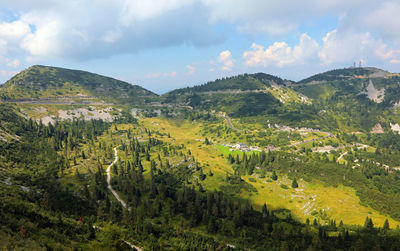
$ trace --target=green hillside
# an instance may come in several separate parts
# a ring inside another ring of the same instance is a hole
[[[283,108],[284,102],[286,105],[300,101],[299,95],[290,90],[288,86],[294,82],[288,80],[284,80],[278,77],[262,73],[255,74],[245,74],[227,78],[219,79],[215,81],[206,83],[202,85],[174,90],[162,96],[161,101],[165,104],[177,104],[183,106],[189,106],[195,109],[206,110],[213,110],[226,113],[231,116],[237,117],[262,115],[269,114],[276,114],[278,110]]]
[[[4,84],[0,86],[0,98],[3,100],[43,99],[68,98],[82,99],[87,98],[109,102],[123,104],[129,103],[136,104],[147,102],[152,98],[156,97],[157,95],[137,85],[132,85],[122,81],[92,73],[78,70],[73,70],[55,67],[36,65],[21,72],[13,77]]]
[[[282,183],[289,167],[297,171],[294,175],[302,189],[305,182],[299,178],[307,179],[311,186],[310,176],[316,178],[317,167],[301,171],[302,161],[308,161],[304,155],[294,166],[290,164],[295,160],[288,153],[278,152],[266,155],[242,154],[234,166],[215,150],[213,144],[194,140],[200,135],[191,135],[208,122],[200,120],[190,123],[177,118],[173,120],[157,119],[144,119],[138,122],[126,123],[125,119],[113,124],[99,120],[63,122],[48,126],[20,117],[17,108],[9,104],[0,104],[0,121],[9,121],[1,128],[18,136],[18,139],[0,140],[0,248],[7,250],[130,250],[134,244],[138,250],[261,250],[274,250],[354,250],[360,246],[373,247],[384,250],[397,250],[400,246],[400,233],[395,228],[392,219],[375,221],[376,211],[369,213],[363,226],[339,223],[321,210],[311,214],[306,222],[302,222],[286,208],[277,208],[263,193],[275,188],[277,194],[288,194],[292,191],[300,192],[295,182],[289,187]],[[262,179],[260,175],[248,177],[248,169],[258,162],[262,162],[260,171],[268,172],[275,169],[279,175],[267,184],[254,181]],[[326,180],[329,190],[335,193],[335,183],[340,181],[340,175],[336,175],[334,181],[330,181],[326,175],[333,172],[333,165],[325,164],[322,180]],[[269,203],[260,205],[253,204],[254,198],[247,199],[251,194]],[[119,196],[120,202],[110,190],[110,185]],[[348,183],[358,177],[350,174]],[[369,173],[365,175],[381,176],[381,173]],[[109,174],[112,181],[106,181]]]
[[[188,87],[175,90],[168,93],[170,95],[175,95],[189,93],[214,92],[215,91],[241,90],[240,91],[262,90],[266,87],[270,87],[271,84],[282,85],[290,84],[291,81],[282,79],[278,77],[263,73],[258,73],[254,74],[246,74],[225,78],[219,79],[200,85],[192,87]]]
[[[377,68],[371,67],[354,67],[352,68],[347,68],[331,70],[323,73],[317,74],[308,78],[302,80],[297,83],[301,83],[299,84],[305,83],[314,82],[312,81],[322,82],[342,80],[347,80],[359,78],[373,78],[384,77],[390,74],[389,72]]]

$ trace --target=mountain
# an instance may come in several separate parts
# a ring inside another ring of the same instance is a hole
[[[137,86],[91,73],[35,65],[14,77],[0,88],[0,92],[8,102],[0,102],[0,242],[0,250],[133,250],[203,250],[286,250],[354,250],[369,247],[379,250],[399,250],[400,242],[400,193],[400,114],[391,102],[396,100],[399,76],[378,70],[360,69],[341,69],[319,74],[301,83],[281,79],[264,73],[246,74],[218,80],[199,86],[175,90],[159,97]],[[78,104],[63,104],[64,100],[83,101]],[[221,117],[223,112],[230,116]]]
[[[400,96],[396,94],[400,93],[400,75],[391,73],[374,67],[367,67],[363,68],[349,68],[333,70],[318,74],[300,81],[293,86],[293,89],[306,95],[314,99],[324,100],[331,99],[343,98],[364,100],[368,100],[386,107],[394,107],[400,100]]]
[[[166,104],[178,104],[194,108],[215,110],[225,112],[232,116],[249,116],[267,113],[275,113],[279,106],[283,104],[300,103],[309,102],[306,97],[292,91],[289,87],[295,83],[289,80],[285,80],[278,77],[263,73],[258,73],[254,74],[245,74],[227,78],[219,79],[202,85],[174,90],[166,94],[161,97],[162,102]]]
[[[0,98],[3,100],[13,100],[59,99],[68,98],[78,100],[86,99],[122,104],[139,104],[157,96],[157,95],[137,85],[132,85],[126,82],[88,72],[77,70],[73,70],[56,67],[35,65],[14,76],[0,87]]]
[[[370,78],[381,78],[390,75],[390,73],[386,71],[373,67],[356,67],[352,68],[348,68],[331,70],[323,73],[317,74],[302,80],[297,83],[302,84],[313,82],[323,82],[343,80],[361,79]]]

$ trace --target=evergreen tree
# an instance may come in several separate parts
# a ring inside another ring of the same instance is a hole
[[[298,188],[298,184],[296,178],[294,178],[292,182],[292,186],[291,184],[292,188]]]
[[[271,179],[275,181],[279,178],[278,177],[275,171],[273,171],[271,178]]]
[[[383,226],[383,230],[387,231],[388,230],[390,229],[388,219],[386,219]]]
[[[372,219],[367,216],[365,221],[364,226],[366,229],[373,229],[374,227],[374,225]]]
[[[269,214],[266,204],[265,202],[262,208],[262,213],[264,218],[268,216]]]

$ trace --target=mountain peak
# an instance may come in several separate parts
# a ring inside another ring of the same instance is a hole
[[[123,81],[93,73],[79,70],[74,70],[57,67],[38,65],[33,65],[14,76],[0,87],[0,98],[4,100],[27,99],[51,99],[67,97],[79,97],[83,96],[95,97],[101,100],[114,103],[127,103],[125,102],[135,103],[143,101],[148,98],[154,97],[157,95],[137,85],[133,85]]]
[[[370,78],[374,78],[385,77],[391,73],[375,67],[349,67],[351,68],[336,69],[332,70],[322,73],[317,74],[302,80],[298,83],[318,82],[322,82],[342,80],[357,79]]]

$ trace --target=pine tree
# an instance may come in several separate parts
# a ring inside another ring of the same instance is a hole
[[[367,228],[369,219],[369,217],[367,216],[364,222],[364,228]]]
[[[262,213],[264,218],[266,218],[269,214],[266,204],[265,202],[262,208]]]
[[[273,171],[272,176],[271,175],[272,180],[276,181],[278,178],[278,177],[275,171]]]
[[[386,219],[383,226],[383,229],[386,231],[390,229],[388,219]]]
[[[364,224],[364,227],[368,229],[373,229],[374,227],[374,225],[372,219],[367,216]]]
[[[292,186],[291,184],[292,188],[298,188],[298,184],[296,178],[294,178],[292,182]]]

